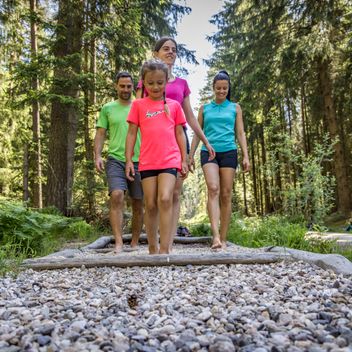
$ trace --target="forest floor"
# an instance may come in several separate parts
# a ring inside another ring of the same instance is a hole
[[[126,268],[112,267],[87,268],[83,266],[71,269],[34,271],[30,269],[23,271],[15,278],[8,275],[0,279],[0,351],[20,351],[24,350],[53,351],[208,351],[215,352],[238,351],[247,352],[284,351],[295,352],[302,351],[317,352],[324,351],[339,352],[352,350],[352,276],[345,276],[302,261],[285,260],[268,264],[244,264],[130,267]],[[207,245],[175,245],[175,255],[189,252],[212,253]],[[128,245],[122,255],[136,258],[148,253],[147,245],[140,245],[139,250],[131,252]],[[240,254],[246,250],[242,247],[231,246],[227,252]],[[109,247],[93,255],[102,257],[111,255]],[[261,249],[249,249],[248,253],[260,253]]]

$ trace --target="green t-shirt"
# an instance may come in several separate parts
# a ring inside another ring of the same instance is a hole
[[[96,126],[102,128],[106,129],[109,135],[109,141],[108,154],[116,159],[121,161],[125,161],[125,144],[128,128],[127,116],[130,110],[131,105],[123,105],[118,102],[120,101],[114,101],[106,104],[102,107]],[[138,162],[140,153],[140,132],[138,131],[136,142],[134,150],[134,154],[132,159],[134,162]]]

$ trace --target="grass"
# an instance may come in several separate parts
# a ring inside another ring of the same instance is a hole
[[[307,229],[306,224],[303,218],[291,218],[279,215],[272,215],[264,217],[249,217],[245,218],[241,217],[237,214],[233,214],[228,234],[229,241],[245,247],[255,248],[273,246],[285,247],[325,254],[334,253],[340,254],[352,261],[352,247],[338,247],[335,240],[326,240],[318,238],[307,239],[306,235]],[[210,227],[208,218],[204,215],[202,216],[198,215],[197,219],[190,219],[185,225],[189,227],[190,231],[193,236],[207,236],[211,235]]]
[[[291,248],[324,254],[333,253],[341,254],[352,261],[352,248],[342,248],[337,246],[335,240],[326,240],[318,238],[311,239],[307,239],[305,235],[307,231],[304,222],[297,220],[293,221],[287,217],[274,215],[262,218],[248,218],[242,219],[235,215],[232,219],[228,236],[228,240],[242,246],[256,248],[270,246],[278,246]]]
[[[69,218],[59,215],[58,211],[52,208],[48,209],[38,210],[31,209],[20,203],[1,199],[0,210],[0,275],[9,271],[16,272],[19,270],[19,265],[23,259],[40,256],[44,256],[58,250],[68,241],[91,241],[97,238],[97,231],[90,225],[80,218]]]

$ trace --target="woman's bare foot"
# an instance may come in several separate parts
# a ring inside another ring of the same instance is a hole
[[[214,250],[222,248],[222,244],[219,238],[214,238],[213,241],[211,248],[212,249]]]
[[[221,244],[221,246],[222,250],[226,250],[227,249],[227,245],[226,241],[223,241]]]

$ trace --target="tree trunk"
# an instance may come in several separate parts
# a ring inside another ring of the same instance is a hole
[[[33,205],[38,208],[42,208],[43,205],[42,200],[42,176],[41,153],[41,145],[40,122],[40,112],[38,99],[37,97],[33,99],[32,106],[32,133],[33,131],[31,154],[31,161],[32,179],[31,179],[33,199]],[[36,62],[37,54],[37,35],[36,12],[37,7],[36,0],[30,0],[30,4],[31,18],[30,22],[31,30],[31,60]],[[34,95],[39,92],[39,80],[37,75],[34,71],[31,84]]]
[[[338,199],[338,211],[344,214],[348,215],[352,208],[351,203],[351,195],[350,186],[348,182],[347,167],[344,156],[344,152],[338,127],[338,123],[334,101],[332,87],[332,80],[330,74],[329,62],[325,59],[318,59],[318,66],[319,84],[320,84],[323,97],[325,114],[327,127],[331,138],[333,141],[338,139],[333,147],[334,151],[334,169],[336,178],[336,182]]]
[[[269,214],[271,211],[271,206],[270,193],[268,185],[269,184],[265,174],[264,172],[263,179],[263,183],[265,203],[265,214]],[[265,171],[266,163],[266,152],[264,136],[264,128],[262,123],[260,126],[260,136],[261,150],[262,154],[261,155],[263,168]]]
[[[251,137],[249,141],[250,146],[251,164],[252,162],[251,169],[252,178],[253,186],[253,190],[255,202],[255,209],[256,215],[260,213],[260,207],[258,193],[257,179],[255,158],[254,154],[255,155],[253,139]]]
[[[247,199],[246,182],[245,174],[246,173],[242,172],[243,189],[244,204],[245,214],[247,216],[249,216],[248,205]]]
[[[309,144],[307,140],[306,121],[306,119],[305,112],[306,112],[305,105],[305,93],[304,84],[302,81],[301,88],[301,109],[302,127],[303,143],[305,155],[306,157],[308,154],[308,144]]]
[[[24,144],[23,159],[23,201],[26,202],[29,200],[29,151],[28,144],[27,142]]]
[[[54,79],[52,91],[55,97],[52,101],[50,134],[49,140],[47,204],[56,206],[60,211],[69,216],[72,203],[72,193],[74,162],[74,154],[77,131],[78,118],[79,114],[79,89],[78,76],[81,72],[81,55],[83,23],[83,0],[59,0],[58,23],[56,37],[56,41],[54,45],[54,54],[58,62],[54,70]]]
[[[261,167],[259,165],[258,170],[258,177],[259,191],[260,209],[260,214],[263,215],[264,215],[264,206],[263,191],[263,187]],[[258,160],[259,162],[260,152],[259,144],[258,140],[256,144],[257,148],[257,152]]]

